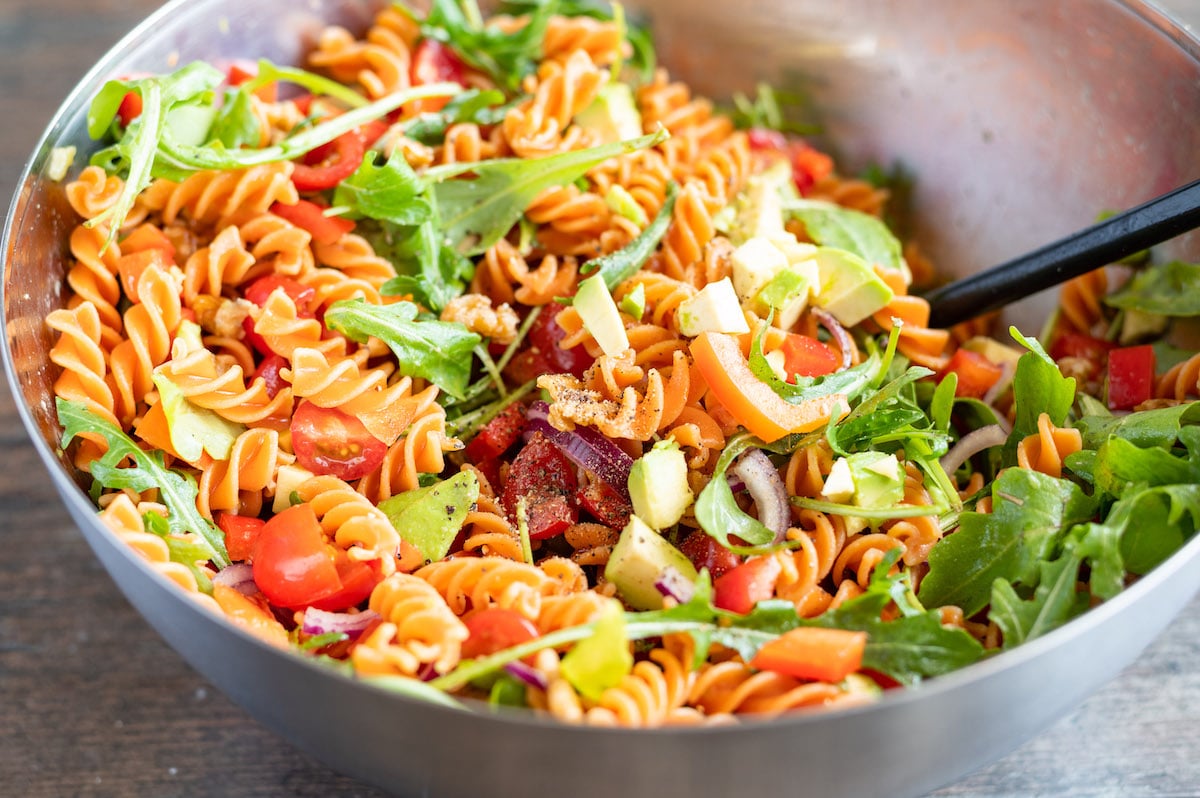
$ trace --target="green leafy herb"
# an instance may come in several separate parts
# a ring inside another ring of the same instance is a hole
[[[617,286],[637,273],[650,255],[655,251],[671,223],[673,211],[678,194],[678,185],[671,181],[667,187],[666,197],[663,205],[653,221],[637,236],[624,247],[614,252],[586,262],[580,268],[580,272],[585,275],[596,271],[610,291],[614,290]]]
[[[442,42],[452,48],[464,62],[482,71],[513,92],[518,91],[524,77],[534,72],[542,54],[542,44],[548,19],[558,10],[556,0],[537,3],[530,11],[527,24],[515,32],[505,32],[498,28],[483,26],[481,14],[475,0],[433,0],[430,10],[421,26],[422,35]]]
[[[801,95],[779,91],[766,82],[759,82],[755,88],[755,96],[751,98],[740,92],[734,93],[732,98],[734,106],[732,116],[735,126],[740,129],[761,128],[796,134],[808,134],[816,131],[816,125],[798,122],[794,119],[795,113],[785,113],[800,108]]]
[[[1196,291],[1200,283],[1200,264],[1191,264],[1178,261],[1150,266],[1140,271],[1122,288],[1104,298],[1105,303],[1118,308],[1165,316],[1180,317],[1200,315],[1200,291]]]
[[[465,711],[470,711],[466,705],[430,683],[409,677],[399,676],[369,676],[363,680],[388,692],[399,694],[406,697],[454,709]]]
[[[350,218],[368,217],[398,225],[420,225],[433,218],[433,209],[422,182],[405,159],[401,149],[397,148],[382,165],[376,163],[376,154],[368,151],[357,170],[338,185],[334,193],[333,206],[344,210],[344,215]]]
[[[1200,401],[1175,406],[1131,413],[1123,416],[1103,415],[1089,415],[1079,419],[1075,426],[1082,431],[1084,449],[1097,449],[1110,437],[1114,436],[1128,441],[1141,448],[1159,447],[1165,449],[1174,445],[1185,426],[1200,424]]]
[[[479,484],[474,472],[464,471],[429,486],[402,492],[382,502],[378,506],[387,516],[402,538],[420,551],[426,562],[438,561],[445,557],[468,514],[479,496]]]
[[[800,199],[788,201],[784,206],[785,213],[802,222],[809,236],[816,244],[848,251],[871,263],[902,272],[909,281],[911,276],[902,254],[902,249],[899,241],[882,220],[871,215],[824,201]]]
[[[170,561],[184,565],[192,574],[200,591],[207,594],[212,594],[212,582],[208,572],[197,564],[208,562],[211,558],[211,551],[206,542],[190,537],[186,538],[171,534],[170,526],[166,518],[156,512],[147,512],[141,516],[145,530],[162,537],[167,546]]]
[[[197,511],[196,499],[198,494],[195,481],[190,475],[165,467],[162,452],[144,450],[114,424],[90,411],[84,404],[57,398],[56,403],[58,418],[64,429],[61,445],[65,448],[75,437],[83,433],[101,434],[109,445],[106,453],[89,465],[90,471],[97,484],[114,489],[129,488],[139,492],[157,489],[160,501],[168,508],[167,523],[172,534],[194,533],[206,544],[207,556],[218,569],[231,563],[224,546],[224,533]],[[134,465],[120,466],[127,457]]]
[[[286,82],[302,87],[314,95],[331,97],[353,108],[363,107],[369,104],[369,100],[360,93],[337,81],[316,73],[292,66],[275,64],[267,59],[259,59],[257,63],[257,74],[237,87],[246,95],[273,82]]]
[[[1052,561],[1039,563],[1040,575],[1037,587],[1031,600],[1022,600],[1009,582],[1004,579],[994,580],[989,618],[995,622],[1002,632],[1004,649],[1008,649],[1051,631],[1087,609],[1089,598],[1086,592],[1076,592],[1076,584],[1081,558],[1077,553],[1070,552]]]
[[[325,315],[326,326],[360,343],[372,336],[386,343],[396,355],[402,374],[428,379],[452,397],[462,397],[469,381],[473,350],[482,339],[461,324],[434,320],[417,320],[418,308],[410,302],[399,302],[387,305],[374,305],[358,299],[335,301]]]
[[[742,434],[729,439],[716,464],[711,479],[701,491],[695,502],[695,515],[698,523],[705,532],[726,547],[732,546],[730,536],[735,535],[750,545],[764,545],[774,540],[775,534],[756,519],[742,511],[735,499],[726,477],[726,471],[735,459],[747,450],[762,443],[749,434]]]
[[[1048,414],[1051,422],[1057,426],[1063,426],[1075,400],[1076,382],[1073,378],[1064,377],[1056,364],[1045,352],[1037,341],[1024,336],[1013,326],[1009,331],[1015,339],[1029,350],[1018,362],[1013,381],[1013,394],[1015,410],[1013,429],[1004,451],[1004,462],[1014,464],[1017,444],[1026,437],[1037,432],[1039,416],[1043,413]]]
[[[415,227],[398,226],[383,222],[379,233],[371,237],[376,252],[388,258],[400,274],[382,285],[384,295],[409,295],[417,302],[435,312],[442,310],[451,299],[460,295],[475,271],[471,260],[461,255],[443,240],[435,221],[431,220]]]
[[[857,366],[820,377],[796,377],[793,382],[785,382],[778,377],[763,353],[763,343],[768,326],[764,324],[753,340],[748,363],[754,376],[770,386],[775,393],[790,403],[801,404],[812,399],[839,393],[844,394],[852,403],[880,376],[886,365],[878,350],[872,350],[866,359]],[[892,341],[898,340],[898,326],[892,332]],[[889,342],[889,350],[895,352],[895,343]]]
[[[484,90],[470,89],[454,97],[440,111],[423,113],[406,124],[404,131],[406,136],[425,145],[432,146],[441,143],[448,128],[454,124],[469,123],[484,126],[499,124],[513,103],[506,104],[503,92],[495,89]]]

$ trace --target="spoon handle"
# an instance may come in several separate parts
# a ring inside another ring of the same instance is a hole
[[[1186,232],[1200,225],[1200,179],[1007,262],[924,293],[931,306],[931,326],[946,327],[981,315]]]

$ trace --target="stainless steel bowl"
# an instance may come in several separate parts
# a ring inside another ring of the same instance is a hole
[[[834,796],[913,795],[933,789],[1004,754],[1063,714],[1132,661],[1195,592],[1200,580],[1200,540],[1196,540],[1122,595],[1050,635],[1009,653],[867,707],[712,729],[632,732],[564,727],[525,715],[466,714],[403,699],[268,648],[228,624],[197,609],[96,522],[93,509],[57,451],[45,314],[62,303],[66,233],[75,222],[58,185],[42,177],[51,148],[68,144],[89,148],[83,119],[89,98],[108,75],[168,68],[191,58],[258,57],[294,62],[325,19],[361,28],[369,17],[370,2],[181,0],[169,4],[112,50],[68,98],[36,151],[7,220],[3,240],[7,375],[26,425],[72,517],[128,599],[195,668],[272,729],[338,769],[405,795],[531,794],[553,788],[579,795],[726,795],[745,792]],[[763,80],[806,89],[836,151],[847,165],[901,164],[918,178],[914,197],[919,239],[949,274],[962,274],[1001,260],[1089,222],[1099,210],[1129,206],[1200,176],[1200,44],[1145,2],[1111,0],[974,0],[924,0],[919,9],[899,0],[755,0],[731,6],[672,0],[626,4],[652,18],[663,61],[698,91],[720,97]],[[1200,241],[1188,236],[1166,246],[1168,256],[1200,258]],[[1034,302],[1017,313],[1034,324],[1047,305]]]

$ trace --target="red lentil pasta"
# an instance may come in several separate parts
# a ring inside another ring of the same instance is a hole
[[[1156,263],[1122,264],[1069,282],[1043,345],[1019,335],[995,337],[994,316],[945,331],[929,327],[929,304],[909,288],[936,280],[932,260],[888,228],[889,186],[854,175],[773,116],[728,112],[647,60],[642,32],[617,15],[564,16],[542,2],[464,29],[437,1],[427,17],[392,5],[361,32],[330,26],[288,79],[199,63],[181,68],[207,91],[165,102],[166,135],[148,141],[141,116],[113,110],[128,93],[150,102],[181,73],[107,84],[94,106],[110,113],[103,149],[64,185],[79,222],[69,235],[65,307],[48,315],[60,418],[73,463],[94,477],[101,521],[195,602],[276,647],[342,661],[354,675],[418,696],[439,688],[466,702],[519,705],[568,723],[614,726],[689,725],[856,704],[993,655],[1033,635],[1014,606],[1044,602],[1037,580],[1045,568],[1076,567],[1080,602],[1051,626],[1110,596],[1162,559],[1113,545],[1138,509],[1172,519],[1200,516],[1196,486],[1146,481],[1135,466],[1141,418],[1179,433],[1154,443],[1157,454],[1196,467],[1200,356],[1182,342],[1190,309],[1174,313],[1154,292]],[[991,539],[1024,540],[1022,513],[1034,511],[1056,496],[1037,568],[1005,571],[984,591],[956,588],[983,567],[974,554]],[[212,114],[206,145],[184,146],[172,137],[172,112],[186,105]],[[891,656],[899,643],[921,648],[919,661]]]

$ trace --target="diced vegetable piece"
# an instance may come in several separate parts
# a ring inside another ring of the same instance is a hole
[[[937,373],[936,378],[939,382],[949,373],[954,373],[958,376],[954,395],[960,397],[982,399],[988,392],[1005,374],[1002,367],[994,363],[983,355],[964,348],[958,348],[942,370]]]
[[[226,548],[229,554],[230,559],[234,561],[246,561],[250,559],[258,536],[266,522],[259,518],[251,516],[244,516],[223,512],[218,513],[215,520],[218,526],[225,534]]]
[[[783,568],[774,556],[761,556],[749,559],[714,580],[714,605],[719,608],[742,614],[748,614],[758,602],[770,599],[773,595],[776,582],[781,574]]]
[[[1156,359],[1154,349],[1150,344],[1131,347],[1113,349],[1108,356],[1108,407],[1113,410],[1130,410],[1151,398],[1154,392]]]
[[[787,375],[787,381],[794,382],[797,374],[803,377],[815,377],[832,373],[837,370],[841,363],[841,358],[827,345],[812,337],[794,333],[788,334],[780,348],[784,358],[784,369]]]
[[[867,639],[867,632],[813,627],[800,627],[784,633],[761,647],[749,664],[756,669],[780,673],[798,678],[830,682],[839,682],[858,670],[861,665]]]

